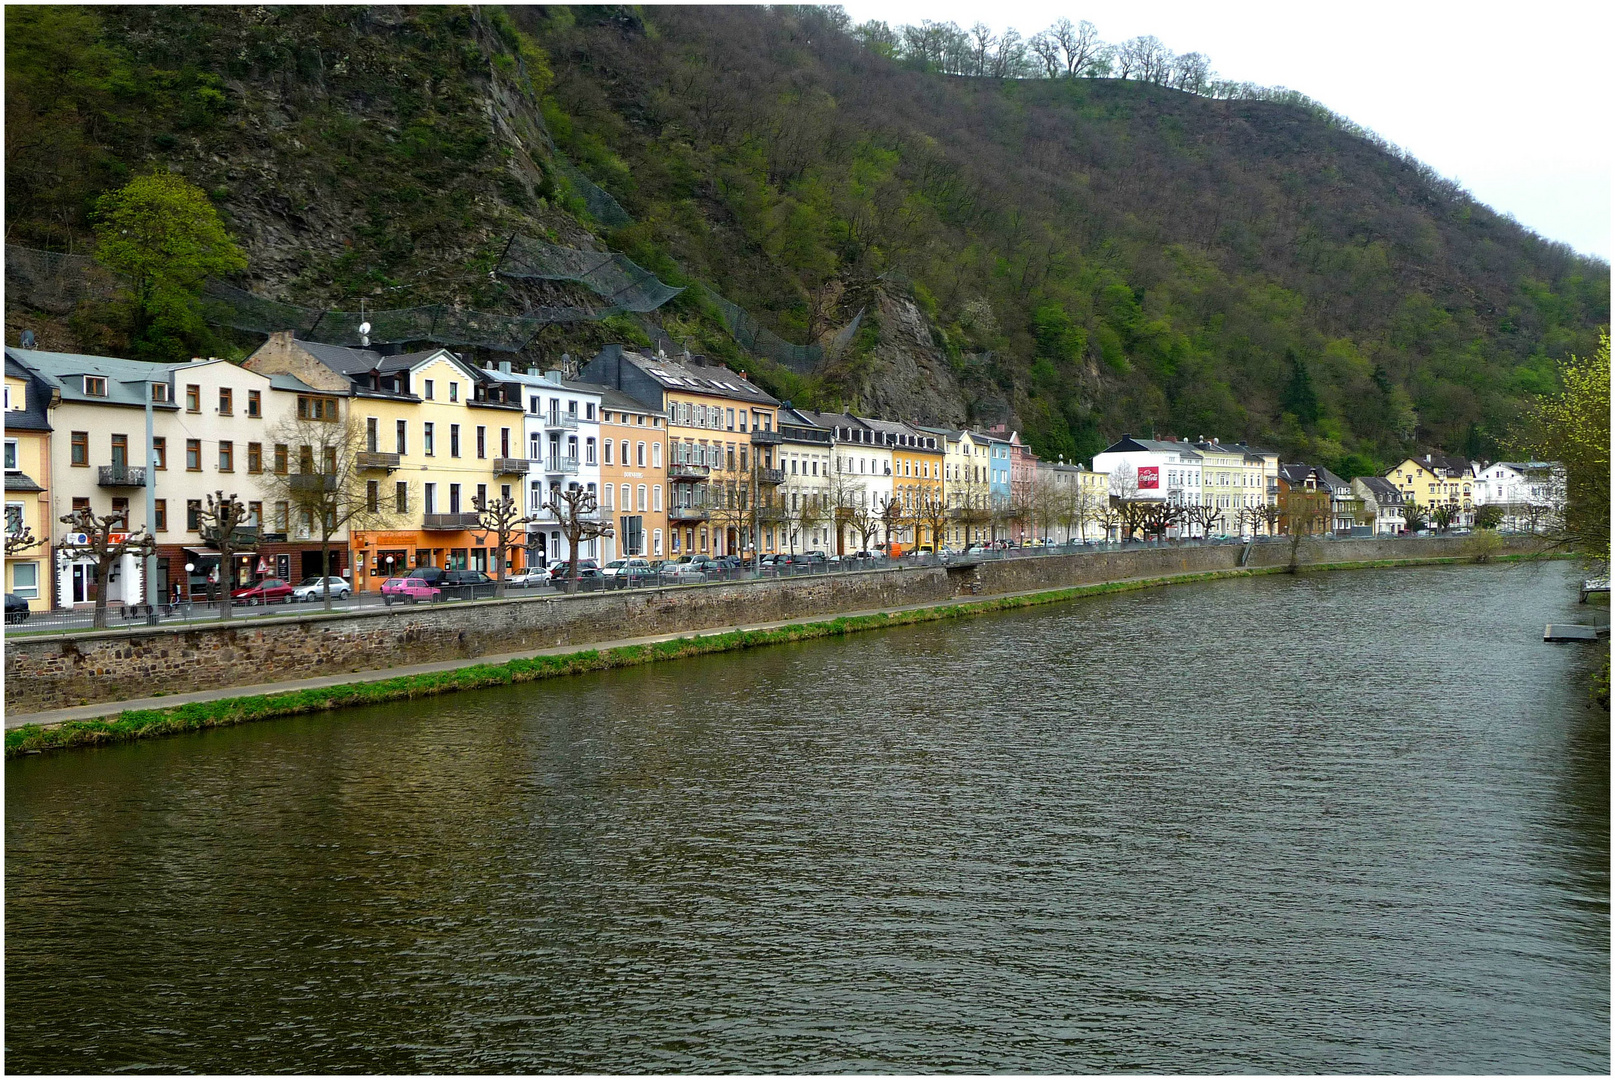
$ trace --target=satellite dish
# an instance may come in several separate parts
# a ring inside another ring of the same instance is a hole
[[[25,329],[21,332],[20,339],[20,347],[32,349],[35,345],[35,335],[33,331]]]
[[[358,329],[359,335],[368,335],[371,330],[371,324],[367,321],[360,323]]]

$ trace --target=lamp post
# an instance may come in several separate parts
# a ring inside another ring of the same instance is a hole
[[[195,564],[192,562],[187,562],[184,568],[186,573],[185,588],[185,599],[188,607],[191,599],[191,577],[195,569]]]

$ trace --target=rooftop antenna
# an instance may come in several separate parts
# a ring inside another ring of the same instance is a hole
[[[365,315],[365,300],[361,297],[361,322],[358,328],[361,346],[367,347],[370,343],[368,336],[371,330],[371,325]]]

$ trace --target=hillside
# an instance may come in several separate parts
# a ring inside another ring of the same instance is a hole
[[[797,402],[957,423],[1011,420],[1044,455],[1087,456],[1120,430],[1206,434],[1272,443],[1352,475],[1416,447],[1485,454],[1505,438],[1523,402],[1555,385],[1555,360],[1591,348],[1608,317],[1608,267],[1538,238],[1416,165],[1302,107],[1209,99],[1135,81],[960,78],[913,71],[862,48],[831,8],[517,8],[511,9],[7,9],[7,243],[84,250],[90,199],[150,167],[179,169],[211,192],[250,254],[244,285],[266,296],[347,310],[443,301],[513,314],[539,303],[589,303],[577,287],[489,276],[512,233],[626,253],[670,283],[706,282],[790,342],[820,342],[864,312],[851,346],[812,373],[794,372],[742,355],[696,288],[634,322],[557,324],[533,343],[545,362],[647,329],[742,365]],[[597,221],[550,141],[627,211]],[[55,331],[116,346],[117,329],[83,312]],[[8,334],[28,314],[7,308]]]

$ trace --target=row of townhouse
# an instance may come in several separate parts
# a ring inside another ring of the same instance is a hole
[[[1273,509],[1289,489],[1329,490],[1328,530],[1402,531],[1404,506],[1454,505],[1467,524],[1475,508],[1492,502],[1510,510],[1504,527],[1544,523],[1542,506],[1562,507],[1563,469],[1542,462],[1478,464],[1436,454],[1405,461],[1384,477],[1341,478],[1321,467],[1281,463],[1277,452],[1217,440],[1119,439],[1090,464],[1040,461],[1012,430],[953,429],[794,408],[727,367],[689,356],[676,360],[608,344],[570,380],[560,372],[477,366],[445,348],[403,353],[311,343],[282,331],[238,365],[215,359],[168,365],[22,349],[6,351],[6,515],[8,536],[28,532],[40,542],[7,554],[6,589],[42,608],[90,603],[103,586],[112,600],[140,601],[145,570],[132,557],[102,584],[92,563],[56,552],[61,516],[80,507],[120,516],[130,530],[149,529],[157,541],[156,589],[164,598],[273,576],[292,581],[321,573],[323,556],[361,592],[414,567],[495,571],[498,553],[475,508],[484,501],[509,497],[529,516],[522,542],[506,555],[511,570],[569,556],[565,526],[551,508],[558,491],[584,488],[613,529],[578,553],[599,560],[820,550],[843,554],[871,545],[892,551],[1040,537],[1103,539],[1117,535],[1110,508],[1117,499],[1154,499],[1214,509],[1212,522],[1184,534],[1245,535],[1280,530]],[[365,511],[329,535],[287,495],[289,478],[334,472],[332,446],[352,446],[351,468],[364,490]],[[203,535],[203,507],[215,492],[238,496],[250,509],[249,527],[228,566]],[[309,435],[328,428],[352,434],[349,444]]]

